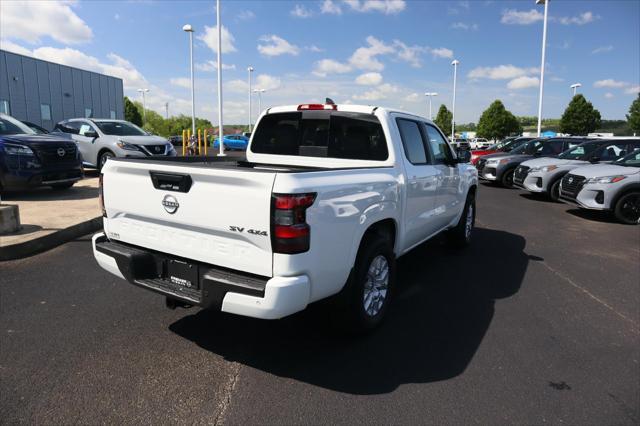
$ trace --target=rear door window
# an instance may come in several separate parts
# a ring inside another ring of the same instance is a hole
[[[261,119],[254,133],[251,148],[253,153],[298,156],[383,161],[388,158],[387,144],[381,124],[375,115],[369,114],[319,110],[285,113],[268,114]]]
[[[423,140],[419,125],[416,121],[398,118],[396,121],[398,126],[406,157],[413,165],[427,164],[427,157]]]

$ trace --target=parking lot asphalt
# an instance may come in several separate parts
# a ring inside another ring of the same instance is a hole
[[[88,236],[31,258],[0,263],[0,415],[5,423],[224,423],[228,424],[295,423],[568,424],[638,424],[640,417],[640,227],[620,225],[599,214],[580,211],[570,206],[538,200],[522,192],[483,185],[479,189],[477,226],[471,248],[459,252],[445,247],[439,239],[425,244],[399,260],[399,289],[387,322],[372,335],[358,338],[346,337],[327,325],[329,313],[320,305],[280,321],[269,322],[198,310],[166,310],[162,297],[134,287],[99,269],[92,257]]]

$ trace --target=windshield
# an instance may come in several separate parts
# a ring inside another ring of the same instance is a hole
[[[598,148],[602,144],[592,142],[590,143],[584,143],[572,149],[568,150],[561,154],[558,158],[572,160],[583,160],[587,159],[590,154]]]
[[[510,151],[511,154],[522,155],[522,154],[531,155],[535,153],[538,148],[542,145],[543,140],[539,139],[535,139],[527,142]]]
[[[145,136],[148,134],[146,132],[135,125],[131,123],[127,122],[115,121],[97,121],[95,123],[102,132],[107,135],[124,136]]]
[[[621,158],[615,162],[613,164],[618,165],[628,167],[640,167],[640,149],[638,149],[626,156]]]
[[[28,134],[36,134],[33,130],[19,121],[11,117],[4,115],[0,116],[0,135],[5,135]]]

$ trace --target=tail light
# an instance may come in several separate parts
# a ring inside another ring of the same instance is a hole
[[[302,105],[298,105],[297,111],[307,110],[337,110],[337,105],[333,104],[300,104]]]
[[[271,236],[273,253],[291,254],[302,253],[309,250],[310,242],[310,228],[306,221],[306,211],[314,202],[316,197],[316,193],[305,193],[301,194],[274,194],[272,198],[272,229]]]
[[[100,208],[102,212],[102,216],[106,218],[107,217],[106,210],[104,205],[103,184],[103,175],[104,174],[100,173],[99,178],[99,202]]]

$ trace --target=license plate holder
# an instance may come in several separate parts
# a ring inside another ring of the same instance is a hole
[[[178,288],[182,288],[195,290],[199,290],[199,280],[198,265],[191,264],[183,261],[173,259],[169,259],[167,265],[167,275],[166,279]]]

